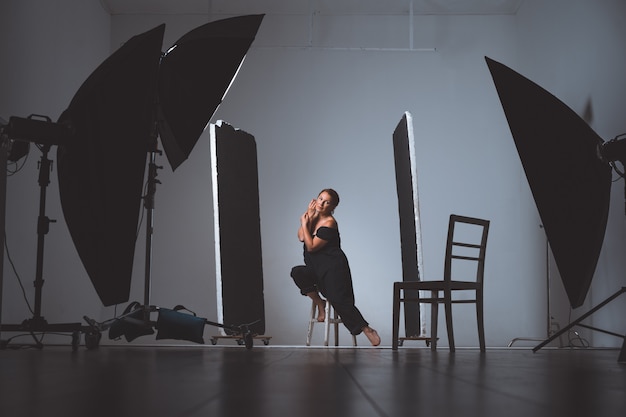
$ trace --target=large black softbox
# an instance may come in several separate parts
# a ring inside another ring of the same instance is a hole
[[[599,156],[603,141],[588,125],[584,120],[557,98],[533,82],[500,63],[486,57],[487,62],[545,230],[563,283],[572,307],[578,307],[583,304],[593,277],[603,242],[608,216],[611,182],[611,167]]]
[[[187,33],[164,55],[161,50],[165,24],[132,38],[100,65],[82,85],[58,121],[70,127],[72,133],[69,143],[58,148],[58,174],[62,209],[71,235],[81,260],[102,302],[106,306],[128,301],[143,187],[147,155],[155,152],[158,135],[172,167],[176,169],[188,156],[222,100],[259,28],[264,15],[250,15],[210,22]]]
[[[102,303],[106,306],[128,301],[146,161],[153,126],[155,95],[161,48],[165,25],[160,26],[132,38],[101,64],[80,87],[66,111],[61,115],[59,122],[71,126],[72,134],[69,144],[57,147],[58,175],[61,205],[72,238],[81,260]]]
[[[206,126],[222,100],[255,37],[264,15],[248,15],[210,22],[191,31],[178,40],[172,48],[166,53],[161,62],[158,88],[160,112],[158,122],[160,137],[170,165],[174,171],[189,155]]]

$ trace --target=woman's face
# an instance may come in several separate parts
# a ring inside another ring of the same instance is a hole
[[[333,203],[332,198],[327,192],[321,192],[317,198],[316,203],[316,210],[321,213],[326,214],[331,214],[334,208],[335,207]]]

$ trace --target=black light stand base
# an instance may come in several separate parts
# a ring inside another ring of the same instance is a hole
[[[252,349],[254,341],[254,339],[256,336],[251,329],[252,326],[260,322],[260,320],[251,323],[235,326],[228,326],[221,324],[205,320],[205,324],[220,327],[229,330],[235,334],[231,335],[236,339],[238,344],[244,344],[247,349]],[[263,342],[266,346],[269,342],[269,339],[265,338]],[[212,337],[212,344],[216,345],[215,344]]]
[[[238,325],[226,325],[195,316],[195,313],[185,314],[178,312],[182,310],[188,310],[182,306],[178,305],[172,309],[161,308],[156,306],[143,306],[134,301],[127,307],[122,315],[102,322],[98,322],[84,315],[84,320],[88,323],[92,333],[101,333],[108,330],[110,339],[118,339],[123,336],[130,342],[140,336],[155,334],[153,328],[158,330],[156,339],[175,339],[191,341],[196,343],[205,344],[202,335],[204,326],[208,325],[223,328],[228,330],[250,350],[253,346],[255,335],[251,328],[260,321]],[[155,321],[150,320],[150,315],[153,311],[159,313],[159,319]]]
[[[50,224],[56,222],[46,216],[46,189],[50,182],[50,174],[52,167],[52,161],[47,157],[52,145],[57,145],[50,138],[62,138],[65,128],[58,125],[52,124],[47,116],[42,116],[46,121],[31,120],[33,115],[28,119],[11,118],[12,126],[15,131],[19,131],[28,138],[37,137],[46,137],[46,140],[36,140],[37,145],[42,153],[39,165],[39,175],[38,182],[40,187],[39,214],[37,224],[37,244],[36,275],[34,283],[35,291],[35,299],[33,317],[25,320],[20,324],[0,324],[0,331],[29,333],[33,338],[35,342],[34,346],[41,349],[44,345],[37,339],[36,334],[55,333],[68,333],[72,335],[72,349],[76,351],[80,343],[80,333],[85,333],[86,344],[88,348],[96,347],[100,339],[100,334],[90,326],[83,326],[79,323],[49,324],[42,315],[41,310],[42,291],[44,283],[43,277],[44,249],[45,236],[48,232]],[[0,345],[3,349],[8,347],[9,341],[3,341]]]
[[[216,345],[220,339],[228,339],[233,340],[239,345],[245,345],[247,342],[250,343],[250,341],[240,335],[213,335],[210,340],[212,345]],[[265,346],[269,345],[270,341],[272,337],[264,335],[256,335],[252,334],[251,336],[253,340],[261,340]]]
[[[80,344],[81,333],[85,333],[85,340],[87,348],[98,347],[96,342],[95,347],[93,342],[97,339],[99,343],[100,336],[99,332],[95,332],[91,326],[82,326],[81,323],[65,323],[49,324],[44,318],[33,318],[22,321],[22,324],[0,324],[0,333],[5,332],[16,332],[27,333],[31,335],[35,342],[32,346],[41,349],[45,346],[36,336],[36,334],[55,333],[64,333],[71,334],[72,338],[71,347],[75,352]],[[1,349],[6,349],[9,345],[8,341],[4,341],[0,346]],[[19,346],[25,346],[23,343]]]
[[[622,287],[622,288],[596,306],[562,329],[532,349],[535,353],[549,343],[567,332],[574,326],[579,326],[623,338],[626,337],[619,334],[596,328],[580,323],[588,317],[615,299],[622,294],[626,292],[626,287]],[[618,360],[619,363],[626,362],[626,340],[625,338]]]

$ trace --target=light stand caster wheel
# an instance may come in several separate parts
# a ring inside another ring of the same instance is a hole
[[[80,333],[79,331],[76,331],[72,332],[72,340],[71,344],[72,348],[72,351],[77,351],[80,343]]]
[[[101,339],[101,333],[99,332],[90,332],[85,334],[85,345],[88,350],[95,349],[99,347],[99,343]]]
[[[253,336],[251,332],[248,332],[244,334],[244,342],[247,350],[248,349],[252,349],[253,345]]]

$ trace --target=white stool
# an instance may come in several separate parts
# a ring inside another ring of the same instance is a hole
[[[328,346],[329,342],[330,326],[334,324],[335,346],[338,346],[339,325],[343,322],[329,301],[326,301],[325,311],[324,330],[325,334],[324,341],[324,346]],[[317,316],[316,312],[317,310],[315,302],[312,302],[311,313],[309,322],[306,342],[306,346],[310,346],[313,332],[314,325],[322,323],[317,321]],[[356,336],[351,334],[353,341],[353,346],[357,346]]]

